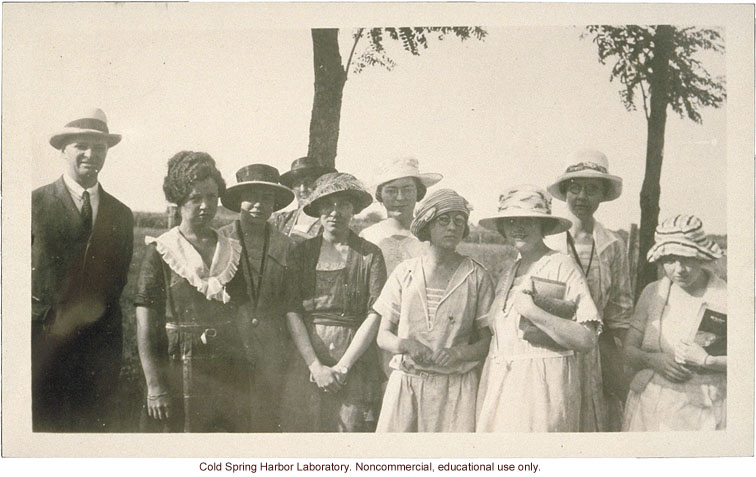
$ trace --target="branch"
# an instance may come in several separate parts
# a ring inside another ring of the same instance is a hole
[[[357,45],[362,35],[364,28],[360,28],[358,31],[347,62],[345,68],[345,82],[347,78],[348,79],[349,70],[352,59]]]
[[[647,98],[643,84],[643,83],[642,79],[639,83],[642,94],[643,102],[643,107],[645,116],[648,122],[650,119],[647,103]]]

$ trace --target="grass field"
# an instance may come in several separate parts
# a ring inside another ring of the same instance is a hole
[[[116,429],[122,432],[137,432],[139,417],[145,394],[145,385],[136,345],[136,330],[133,300],[142,259],[146,246],[143,241],[145,236],[156,236],[163,232],[165,228],[147,227],[136,227],[134,233],[134,252],[128,276],[128,282],[121,298],[121,304],[123,312],[124,354],[119,386],[119,423]],[[486,267],[496,281],[501,271],[500,263],[507,254],[513,253],[513,249],[502,244],[478,243],[465,242],[459,246],[460,253],[471,257]],[[714,266],[715,271],[726,279],[726,256]],[[225,218],[218,221],[217,226],[223,225]]]

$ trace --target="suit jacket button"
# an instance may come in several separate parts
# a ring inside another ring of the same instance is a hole
[[[257,318],[253,318],[251,321],[251,323],[253,326],[257,326],[259,324],[259,320]]]

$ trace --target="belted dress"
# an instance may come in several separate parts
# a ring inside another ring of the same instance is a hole
[[[240,259],[241,246],[238,241],[218,234],[218,242],[209,270],[197,252],[175,227],[157,238],[146,237],[147,249],[143,260],[135,298],[135,306],[148,307],[159,315],[157,347],[160,361],[159,366],[167,381],[175,410],[174,415],[160,430],[167,432],[243,432],[248,429],[249,407],[246,363],[243,345],[235,323],[238,307],[246,300],[243,277],[236,274]],[[155,423],[145,416],[142,422],[144,430],[155,430]]]
[[[299,313],[308,331],[308,337],[320,362],[327,366],[334,366],[344,354],[381,291],[386,280],[386,272],[382,253],[378,247],[350,232],[348,241],[349,249],[345,267],[333,270],[317,270],[322,239],[322,234],[294,247],[289,259],[287,293],[288,311]],[[380,406],[382,374],[379,364],[376,344],[372,343],[349,371],[343,388],[337,393],[325,393],[312,381],[308,366],[300,356],[291,358],[285,379],[282,407],[282,427],[284,432],[369,432],[374,430]]]

